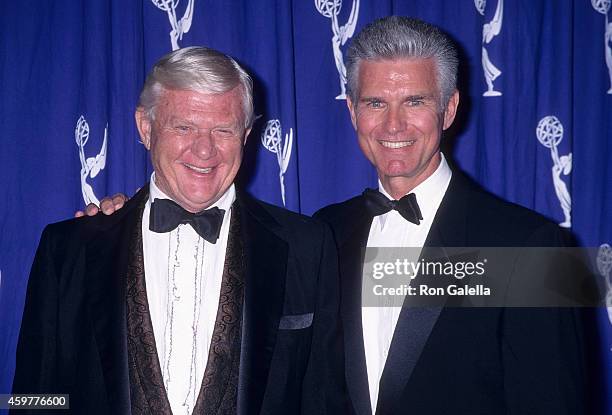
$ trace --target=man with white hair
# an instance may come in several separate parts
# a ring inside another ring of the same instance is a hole
[[[215,50],[194,46],[167,54],[155,65],[146,80],[135,115],[141,141],[150,153],[154,171],[149,182],[116,215],[81,218],[49,225],[43,233],[30,276],[17,354],[13,393],[69,394],[70,407],[75,413],[92,414],[261,414],[277,414],[342,412],[343,389],[343,360],[338,317],[338,288],[336,254],[329,228],[308,218],[258,201],[233,186],[242,158],[243,148],[254,119],[251,77],[231,58]]]
[[[341,294],[341,314],[346,361],[345,375],[351,406],[349,413],[362,415],[425,414],[573,414],[588,413],[581,319],[575,309],[555,307],[526,308],[522,307],[480,307],[449,307],[444,296],[425,306],[414,306],[410,298],[399,306],[376,305],[368,293],[364,268],[368,248],[405,248],[425,254],[439,248],[443,252],[456,247],[495,247],[499,257],[518,252],[529,254],[530,249],[504,251],[508,247],[557,247],[566,245],[567,238],[558,226],[535,212],[504,201],[485,191],[458,170],[450,167],[440,149],[442,132],[453,124],[459,103],[459,93],[456,86],[459,62],[457,48],[449,37],[436,27],[417,19],[393,16],[376,20],[357,34],[347,52],[347,103],[359,145],[378,173],[379,186],[347,201],[323,208],[315,216],[331,225],[338,248]],[[510,267],[507,274],[486,275],[499,285],[515,283],[525,291],[526,276]],[[103,202],[103,211],[108,214],[123,204],[123,196]],[[510,258],[513,266],[518,264],[517,258]],[[88,214],[97,212],[90,206]]]

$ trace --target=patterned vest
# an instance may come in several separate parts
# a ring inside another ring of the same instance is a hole
[[[205,371],[193,414],[236,414],[238,379],[240,360],[242,312],[244,291],[243,278],[245,267],[244,252],[241,238],[239,209],[233,207],[222,279],[219,303]],[[160,367],[146,293],[141,224],[140,219],[132,235],[128,268],[126,297],[128,358],[130,386],[131,410],[133,415],[146,414],[173,414],[167,396]],[[144,208],[144,202],[139,213],[141,219]]]

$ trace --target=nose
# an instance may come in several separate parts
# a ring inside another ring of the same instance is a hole
[[[404,117],[401,111],[401,108],[393,106],[390,106],[387,110],[385,116],[384,122],[385,130],[390,134],[395,134],[403,131],[405,127],[405,122]]]
[[[209,159],[213,157],[217,154],[217,150],[214,139],[210,130],[201,131],[194,140],[192,144],[192,153],[198,157],[205,160]]]

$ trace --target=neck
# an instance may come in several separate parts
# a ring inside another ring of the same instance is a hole
[[[408,177],[404,176],[383,176],[379,175],[379,179],[384,189],[393,199],[398,200],[405,195],[411,192],[415,188],[431,176],[433,175],[440,165],[441,161],[441,154],[437,153],[422,171],[413,176]]]
[[[385,190],[393,199],[398,200],[405,195],[411,192],[420,182],[417,183],[404,180],[396,180],[399,178],[387,178],[385,181],[381,180],[382,185]]]

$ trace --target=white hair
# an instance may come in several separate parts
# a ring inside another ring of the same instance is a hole
[[[253,83],[251,78],[248,74],[234,59],[214,49],[203,47],[187,47],[172,52],[164,56],[156,63],[147,77],[137,105],[142,108],[149,119],[155,119],[155,109],[161,95],[165,89],[194,91],[204,93],[225,93],[240,85],[242,90],[243,110],[246,130],[252,126],[254,119],[253,96]]]

